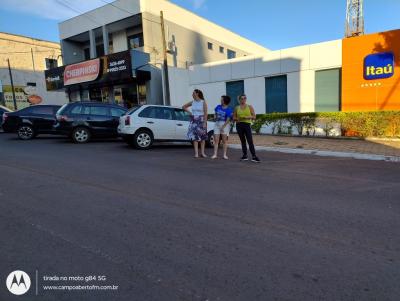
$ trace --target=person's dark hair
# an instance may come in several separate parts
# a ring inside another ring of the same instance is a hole
[[[221,97],[223,101],[223,102],[225,105],[229,105],[231,101],[231,98],[228,96],[225,95]]]
[[[243,97],[247,97],[246,94],[240,94],[238,98],[239,100]]]
[[[195,89],[194,91],[200,99],[204,100],[204,96],[202,91],[198,89]]]

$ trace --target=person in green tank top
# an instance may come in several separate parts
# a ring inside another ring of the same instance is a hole
[[[253,141],[251,125],[254,120],[256,119],[256,115],[253,107],[247,104],[247,98],[244,94],[239,96],[239,105],[235,108],[234,115],[234,119],[236,122],[236,129],[241,142],[243,155],[240,161],[248,161],[249,159],[247,153],[247,143],[249,146],[249,148],[252,155],[252,162],[260,163],[260,159],[256,155],[256,153]]]

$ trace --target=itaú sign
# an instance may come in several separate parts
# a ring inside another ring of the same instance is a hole
[[[96,80],[98,78],[100,70],[100,59],[96,59],[88,61],[72,65],[66,66],[64,73],[64,85],[66,86],[81,83],[92,81]]]
[[[364,79],[368,80],[383,79],[392,77],[394,74],[394,54],[391,52],[386,52],[384,53],[380,53],[368,55],[364,60]]]

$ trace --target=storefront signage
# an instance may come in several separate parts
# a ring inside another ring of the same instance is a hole
[[[368,55],[364,60],[364,79],[367,80],[383,79],[392,77],[394,74],[394,54],[391,52],[386,52],[384,53],[380,53]]]
[[[93,81],[97,79],[99,75],[100,71],[100,59],[93,59],[95,60],[86,61],[78,64],[70,65],[65,67],[64,76],[64,85],[67,86],[75,84]]]
[[[131,57],[129,51],[122,52],[111,54],[107,56],[102,57],[103,71],[101,76],[99,77],[98,82],[117,82],[123,80],[128,80],[132,78]]]

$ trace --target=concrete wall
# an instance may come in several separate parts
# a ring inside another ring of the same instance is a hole
[[[43,104],[62,104],[68,101],[64,92],[46,92],[44,72],[46,68],[46,58],[56,59],[61,66],[62,64],[60,44],[31,38],[22,36],[0,33],[0,47],[1,51],[0,58],[0,80],[4,87],[10,90],[8,97],[12,94],[10,86],[11,84],[7,64],[9,58],[12,71],[14,85],[19,91],[27,87],[29,83],[36,83],[36,88],[34,94],[40,96],[43,100]],[[27,96],[25,92],[18,92],[18,98],[25,99],[21,103],[22,106],[29,106],[26,100]]]
[[[336,68],[340,68],[342,63],[342,40],[336,40],[323,43],[309,45],[269,52],[262,56],[253,56],[193,66],[185,72],[170,70],[171,91],[174,96],[173,103],[178,106],[183,104],[187,99],[181,99],[183,95],[190,97],[192,90],[196,88],[202,89],[208,101],[213,105],[220,96],[226,93],[226,81],[244,80],[245,86],[245,92],[248,96],[249,101],[255,108],[258,114],[266,112],[265,97],[265,78],[278,75],[287,75],[288,95],[288,112],[307,112],[314,111],[315,99],[315,71]],[[182,80],[186,76],[188,80]]]

